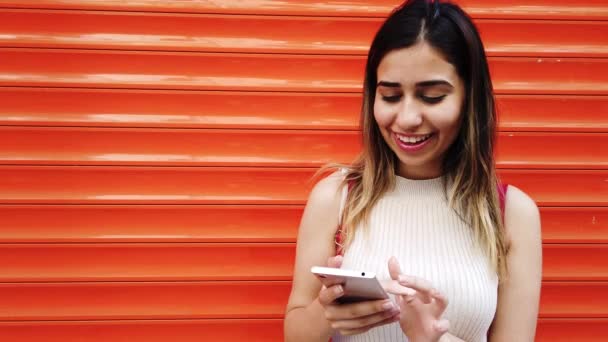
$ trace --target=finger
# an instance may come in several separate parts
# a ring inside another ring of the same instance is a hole
[[[411,295],[404,295],[400,296],[397,296],[397,301],[400,308],[402,312],[402,315],[408,315],[408,312],[412,312],[412,310],[417,311],[415,310],[420,310],[419,305],[423,305],[420,299],[419,299],[417,295],[409,296]]]
[[[433,312],[436,317],[440,317],[446,309],[448,305],[448,299],[442,293],[437,290],[432,290],[431,294],[434,300],[434,305]]]
[[[397,306],[389,299],[385,300],[367,301],[362,302],[336,305],[330,305],[325,308],[325,314],[327,319],[331,321],[347,320],[352,319],[359,318],[397,308]]]
[[[435,330],[439,335],[443,335],[444,333],[448,332],[450,325],[449,321],[446,319],[442,319],[440,320],[435,322],[433,327]]]
[[[344,285],[345,283],[345,279],[340,277],[328,277],[322,278],[324,277],[319,277],[322,284],[327,287],[329,288],[329,287],[337,285]]]
[[[340,268],[342,264],[343,258],[341,255],[336,255],[338,256],[329,257],[327,261],[327,267],[338,268]]]
[[[399,282],[400,284],[413,289],[417,291],[418,295],[422,302],[426,304],[431,303],[433,297],[432,293],[434,290],[430,282],[424,279],[417,277],[405,275],[399,275]]]
[[[402,285],[398,282],[391,280],[387,281],[383,281],[382,284],[383,288],[389,293],[396,295],[408,295],[412,296],[416,294],[416,291],[413,289]]]
[[[332,304],[336,299],[341,297],[344,293],[342,285],[333,285],[328,287],[322,286],[318,296],[318,299],[322,306],[326,306]]]
[[[399,321],[400,314],[397,314],[393,316],[383,320],[379,322],[363,328],[356,329],[352,329],[340,330],[340,334],[344,336],[360,334],[365,332],[376,327],[395,322]]]
[[[398,280],[399,276],[401,273],[400,265],[396,257],[392,256],[389,260],[388,264],[389,272],[391,279],[396,280]]]
[[[359,329],[371,326],[387,319],[395,316],[400,314],[400,310],[396,307],[394,309],[385,311],[378,313],[353,319],[335,321],[331,323],[331,327],[336,330],[352,330]]]
[[[414,295],[404,295],[406,296],[402,296],[402,303],[406,304],[410,306],[414,306],[417,304],[422,303],[422,302],[419,297],[420,296]]]
[[[400,317],[402,321],[407,321],[411,319],[410,317],[415,317],[419,315],[421,310],[420,305],[423,305],[419,298],[416,296],[397,296],[398,301],[401,312]]]

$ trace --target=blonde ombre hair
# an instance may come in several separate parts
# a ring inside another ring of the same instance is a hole
[[[391,50],[411,46],[422,39],[440,52],[454,66],[465,84],[466,94],[462,112],[462,123],[457,137],[446,153],[443,163],[444,183],[446,195],[450,205],[473,230],[477,243],[485,253],[500,279],[504,279],[507,272],[505,259],[507,250],[498,191],[499,182],[495,170],[493,153],[496,131],[496,114],[491,80],[483,45],[476,29],[470,18],[456,4],[433,2],[425,0],[410,0],[394,10],[378,31],[369,51],[366,67],[360,123],[363,141],[362,152],[352,165],[346,166],[347,170],[342,186],[350,186],[341,220],[344,233],[344,245],[346,249],[360,226],[367,226],[371,210],[382,196],[394,186],[399,160],[383,139],[373,114],[377,79],[377,69],[383,57]],[[322,167],[321,172],[341,165],[333,164]]]

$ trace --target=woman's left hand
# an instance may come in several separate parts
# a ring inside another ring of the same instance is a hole
[[[411,342],[437,342],[449,330],[449,322],[441,317],[445,310],[448,304],[447,298],[434,288],[431,283],[424,279],[412,276],[402,274],[398,262],[394,256],[389,261],[389,272],[392,279],[398,281],[400,285],[416,290],[414,295],[405,295],[394,293],[400,306],[401,312],[400,325],[402,330]]]

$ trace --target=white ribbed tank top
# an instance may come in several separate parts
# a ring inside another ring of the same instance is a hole
[[[487,332],[496,312],[498,278],[483,253],[474,242],[474,235],[470,226],[462,221],[454,211],[449,208],[441,178],[426,180],[412,180],[397,176],[395,188],[384,195],[372,210],[368,229],[358,229],[351,244],[345,251],[342,268],[374,272],[380,281],[390,278],[388,271],[388,260],[393,255],[399,260],[403,274],[421,277],[429,281],[449,299],[449,305],[444,315],[450,322],[450,333],[468,342],[487,341]],[[353,336],[334,336],[333,341],[375,342],[380,341],[407,341],[397,322],[372,329],[366,333]]]

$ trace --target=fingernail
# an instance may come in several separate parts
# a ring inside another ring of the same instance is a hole
[[[342,286],[339,285],[335,287],[335,292],[337,295],[341,295],[343,293],[343,289]]]
[[[392,302],[389,301],[389,302],[384,303],[382,306],[383,309],[386,310],[394,309],[395,308]]]
[[[448,331],[449,329],[449,323],[445,321],[441,321],[439,322],[435,322],[435,328],[436,330],[441,332]]]
[[[400,283],[401,282],[407,282],[409,279],[409,277],[402,275],[400,275],[398,279]]]

